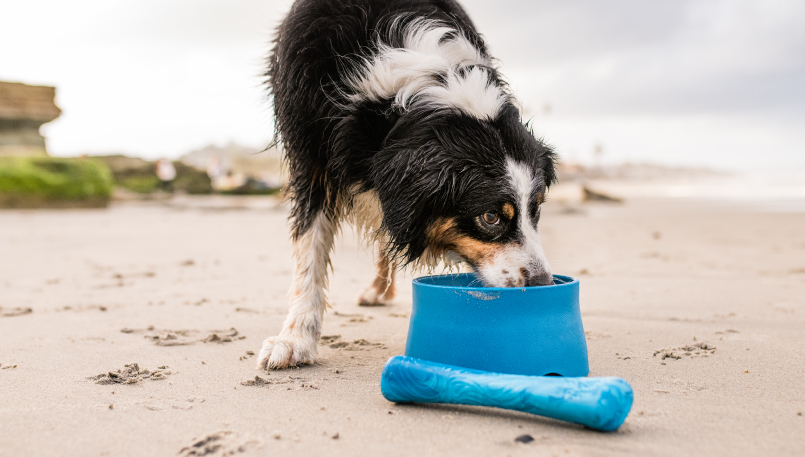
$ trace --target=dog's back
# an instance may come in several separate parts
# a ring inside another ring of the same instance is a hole
[[[346,96],[352,89],[346,86],[344,76],[357,73],[364,62],[377,54],[379,41],[393,47],[403,47],[404,31],[411,22],[424,19],[435,21],[457,30],[483,55],[487,55],[486,47],[469,18],[459,4],[452,0],[298,0],[279,28],[269,66],[268,77],[274,104],[276,128],[285,149],[290,166],[290,189],[297,201],[293,216],[295,237],[306,230],[312,217],[319,208],[335,202],[323,202],[322,198],[336,198],[340,190],[370,175],[369,164],[372,155],[381,148],[384,139],[396,120],[396,116],[379,103],[378,110],[365,109],[358,113],[348,112]],[[360,122],[350,122],[356,116],[361,116]],[[338,139],[348,150],[339,149]],[[341,129],[348,122],[349,129]]]

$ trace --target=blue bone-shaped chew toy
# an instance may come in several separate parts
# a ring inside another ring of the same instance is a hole
[[[633,397],[632,388],[624,379],[612,377],[582,378],[545,377],[501,374],[456,367],[405,356],[395,356],[386,363],[381,377],[381,392],[388,401],[397,402],[442,403],[488,406],[520,411],[581,424],[594,429],[605,431],[615,430],[623,423],[631,408]]]

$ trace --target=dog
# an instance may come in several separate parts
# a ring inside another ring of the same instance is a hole
[[[552,274],[539,240],[537,224],[547,189],[556,180],[554,149],[537,139],[523,122],[517,105],[484,42],[465,11],[453,0],[297,0],[279,27],[266,74],[275,115],[276,137],[283,145],[288,166],[294,269],[289,312],[279,335],[265,340],[258,358],[258,368],[275,369],[314,363],[327,299],[328,268],[335,235],[343,222],[349,222],[373,239],[377,249],[377,277],[359,299],[362,305],[384,304],[394,297],[394,271],[400,266],[425,266],[466,262],[485,286],[518,287],[552,284]]]

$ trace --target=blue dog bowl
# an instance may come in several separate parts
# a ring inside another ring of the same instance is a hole
[[[554,276],[555,285],[520,288],[487,288],[474,285],[481,284],[472,273],[420,277],[413,280],[413,304],[405,355],[444,364],[492,372],[525,375],[557,375],[569,377],[583,377],[589,373],[587,347],[579,309],[579,281],[566,276]]]

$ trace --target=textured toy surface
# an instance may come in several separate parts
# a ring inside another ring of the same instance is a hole
[[[580,424],[602,431],[613,431],[623,423],[631,408],[634,394],[631,387],[624,379],[610,377],[598,378],[570,378],[510,375],[465,369],[405,356],[395,356],[386,363],[381,380],[381,391],[385,398],[394,402],[442,403],[489,406],[521,411]]]
[[[405,355],[445,364],[500,373],[534,375],[558,374],[564,376],[586,376],[589,371],[586,341],[579,306],[579,281],[571,277],[554,275],[555,285],[538,287],[508,288],[484,288],[472,273],[420,277],[413,281],[413,304]]]

